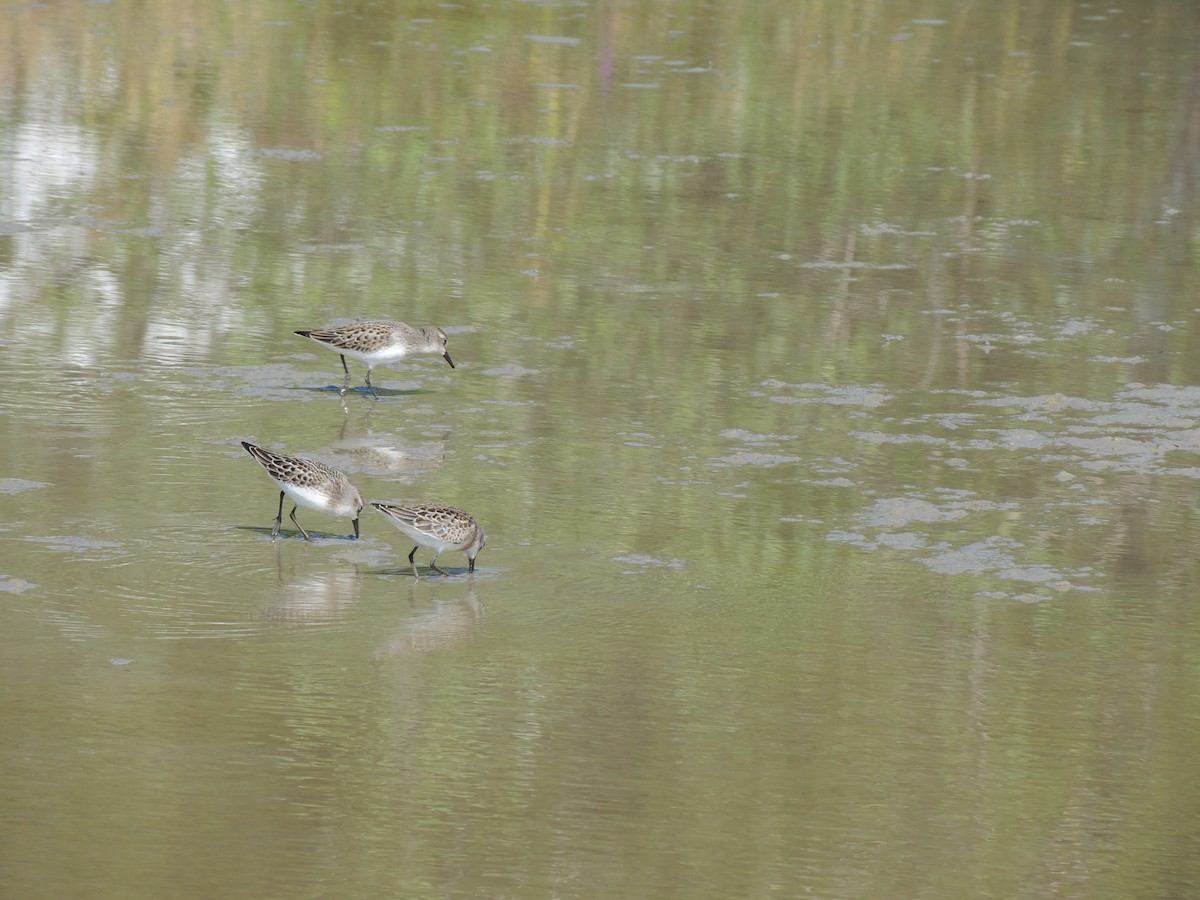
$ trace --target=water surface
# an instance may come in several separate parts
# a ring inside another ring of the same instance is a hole
[[[118,3],[8,8],[0,27],[0,435],[0,894],[51,897],[1185,897],[1200,889],[1195,748],[1200,740],[1200,633],[1195,608],[1200,396],[1195,235],[1200,97],[1193,5],[820,3],[316,4]],[[490,535],[472,579],[461,554],[440,558],[454,577],[412,579],[404,537],[368,509],[357,542],[347,520],[299,511],[315,542],[269,536],[279,494],[239,445],[245,439],[340,467],[369,499],[443,501],[470,510]],[[373,373],[381,400],[366,395],[359,365],[344,396],[340,362],[292,331],[373,316],[445,328],[458,369],[424,356]]]

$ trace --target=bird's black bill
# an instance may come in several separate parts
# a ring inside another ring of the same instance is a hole
[[[448,351],[443,354],[443,358],[447,361],[451,368],[456,368],[456,367],[449,354]]]
[[[356,517],[352,522],[354,530],[354,536],[357,540],[360,536],[359,523],[359,519]]]

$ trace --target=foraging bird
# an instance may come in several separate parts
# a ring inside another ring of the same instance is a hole
[[[340,516],[352,517],[355,538],[359,538],[359,516],[365,504],[360,494],[343,473],[319,461],[276,453],[243,440],[242,445],[263,467],[269,476],[280,488],[279,510],[272,530],[272,539],[277,538],[281,527],[284,497],[289,495],[295,503],[290,517],[306,541],[312,540],[296,518],[296,513],[299,505]]]
[[[340,354],[346,377],[343,394],[349,385],[349,372],[345,357],[350,356],[365,363],[367,367],[366,384],[374,399],[379,399],[370,377],[373,366],[396,362],[410,355],[428,353],[442,356],[452,368],[456,368],[446,348],[447,336],[440,328],[433,326],[414,328],[402,323],[387,321],[367,321],[325,329],[294,331],[297,335],[308,338]]]
[[[447,506],[428,504],[405,506],[372,501],[372,506],[382,513],[401,531],[416,543],[408,558],[413,567],[414,577],[419,577],[414,557],[418,547],[423,546],[435,551],[430,566],[445,577],[449,574],[436,565],[436,561],[440,553],[448,550],[466,551],[469,562],[468,573],[474,573],[476,555],[486,546],[487,540],[485,533],[472,516],[461,510]]]

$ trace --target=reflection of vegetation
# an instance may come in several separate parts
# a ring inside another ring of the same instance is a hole
[[[327,298],[350,290],[364,298],[354,312],[382,312],[403,295],[406,309],[433,310],[454,280],[471,286],[471,320],[549,334],[588,320],[596,360],[624,359],[649,346],[669,365],[656,369],[711,384],[739,365],[751,379],[796,353],[807,378],[911,379],[876,353],[880,332],[927,336],[943,373],[970,384],[997,376],[983,358],[964,371],[949,347],[954,330],[927,330],[924,308],[962,303],[1055,317],[1047,301],[1063,288],[1058,258],[1109,259],[1128,234],[1130,215],[1158,215],[1146,200],[1161,195],[1173,113],[1187,84],[1164,67],[1192,50],[1174,10],[1137,22],[1136,46],[1155,47],[1154,60],[1130,51],[1128,15],[1078,21],[1061,5],[1018,10],[1001,5],[964,16],[948,5],[945,25],[913,24],[909,7],[879,2],[840,7],[724,4],[696,18],[690,4],[612,5],[579,13],[529,4],[447,11],[436,4],[286,5],[164,3],[148,14],[134,5],[91,7],[83,18],[35,8],[4,21],[21,66],[0,72],[14,86],[52,83],[63,116],[75,115],[78,100],[99,152],[75,199],[135,228],[159,227],[158,236],[95,236],[92,247],[131,296],[147,289],[138,269],[158,249],[155,303],[238,299],[283,313],[290,306],[333,308]],[[844,260],[908,268],[862,272],[852,291],[831,271],[798,266]],[[1073,312],[1100,314],[1115,302],[1111,290],[1083,293],[1086,283],[1066,286]],[[712,366],[704,348],[754,347]],[[311,162],[259,155],[280,148],[316,154]],[[531,34],[578,38],[577,44],[533,41]],[[134,302],[126,314],[144,317],[149,304]],[[28,213],[62,214],[58,203]],[[512,308],[515,295],[537,315]]]

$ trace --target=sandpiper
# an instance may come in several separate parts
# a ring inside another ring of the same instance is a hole
[[[468,573],[474,573],[476,555],[486,546],[487,539],[485,533],[472,516],[461,510],[444,505],[422,504],[405,506],[372,501],[372,506],[385,515],[395,526],[416,543],[408,558],[413,567],[414,577],[419,577],[414,557],[418,547],[423,546],[435,551],[430,566],[444,576],[449,574],[436,565],[436,561],[441,552],[449,550],[466,552],[469,560]]]
[[[349,385],[349,372],[345,357],[350,356],[365,363],[367,367],[366,384],[374,399],[379,399],[370,377],[373,366],[393,363],[410,355],[428,353],[441,355],[451,367],[455,366],[446,348],[447,336],[440,328],[433,326],[414,328],[405,324],[391,321],[365,321],[332,328],[295,331],[297,335],[308,338],[340,354],[346,378],[342,391],[343,395]]]
[[[296,512],[299,505],[340,516],[352,517],[355,538],[359,538],[359,516],[365,504],[360,494],[343,473],[323,463],[305,458],[275,453],[243,440],[242,445],[263,467],[280,489],[279,509],[272,531],[272,539],[277,538],[281,527],[284,496],[290,496],[295,504],[289,516],[307,542],[312,540],[296,519]]]

